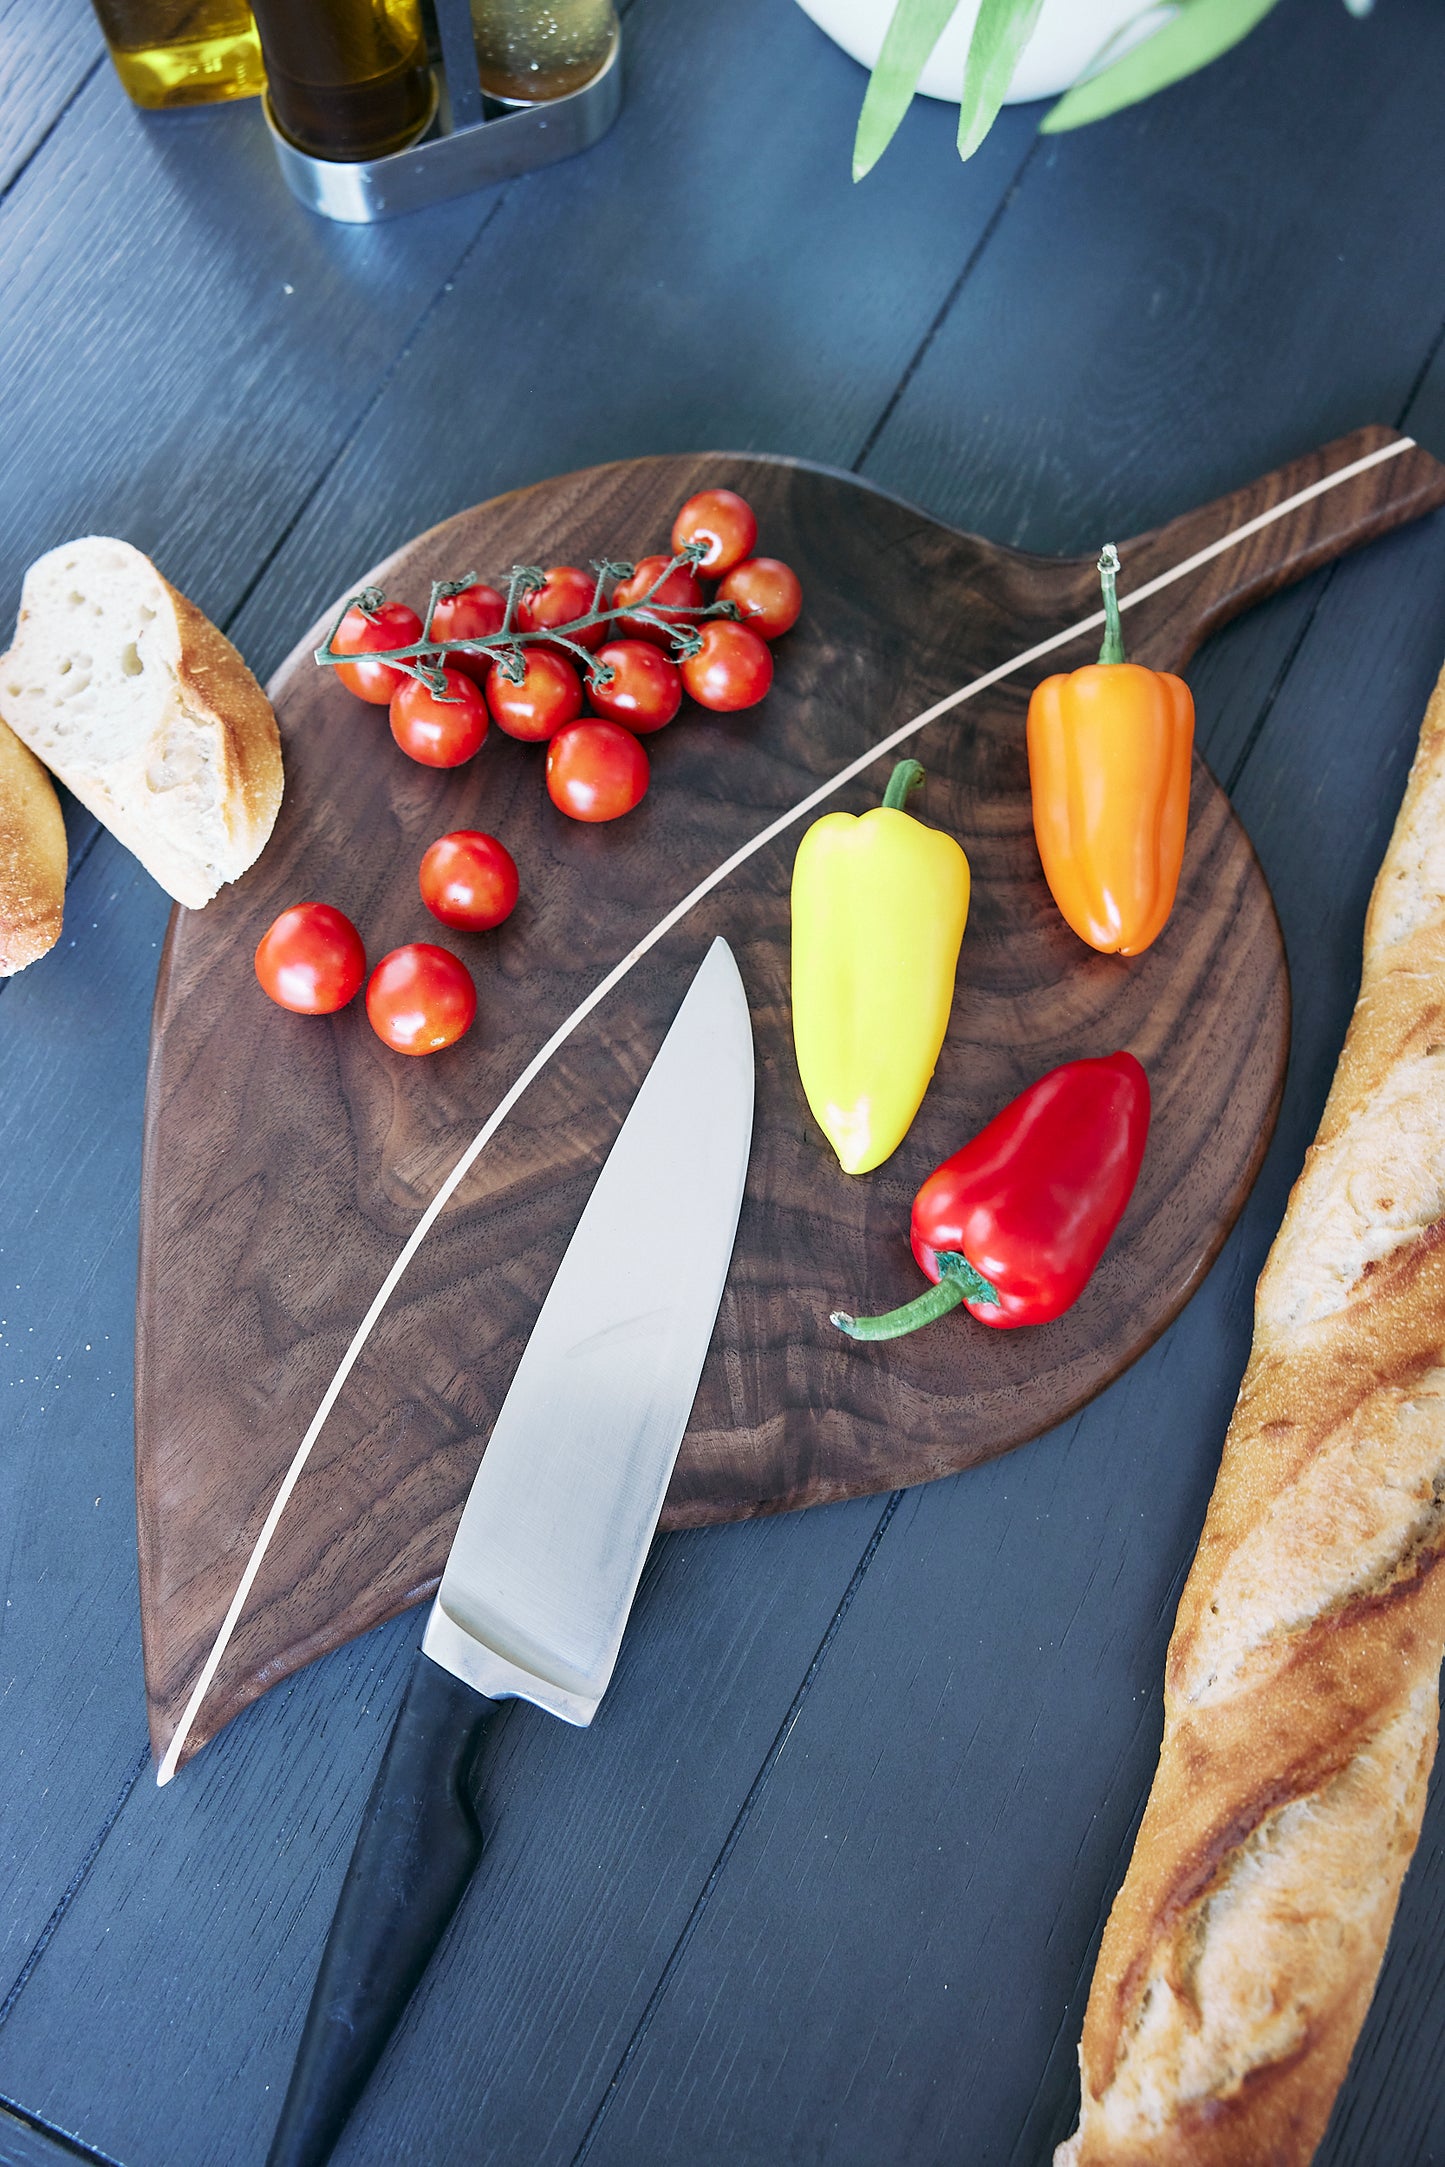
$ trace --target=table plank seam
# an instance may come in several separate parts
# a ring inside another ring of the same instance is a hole
[[[1017,195],[1027,169],[1038,152],[1042,139],[1036,133],[960,270],[868,432],[855,459],[850,464],[849,471],[858,475],[878,444],[911,383]]]
[[[7,2021],[45,1952],[92,1870],[108,1837],[150,1760],[148,1743],[135,1761],[84,1856],[58,1900],[26,1958],[19,1973],[0,2006],[0,2028]]]
[[[816,1649],[686,1919],[584,2131],[569,2167],[581,2167],[592,2149],[604,2119],[656,2015],[736,1847],[762,1795],[800,1715],[806,1697],[817,1678],[906,1491],[893,1490]]]
[[[393,357],[382,372],[348,432],[340,438],[330,458],[324,464],[236,600],[221,621],[221,629],[228,634],[292,536],[382,400],[428,324],[472,254],[504,207],[511,188],[502,188],[435,291],[419,313]]]
[[[1232,798],[1263,734],[1280,695],[1313,628],[1319,611],[1334,579],[1338,566],[1337,561],[1326,568],[1318,593],[1302,620],[1265,693],[1262,702],[1224,781],[1225,792]]]
[[[14,189],[46,146],[107,61],[107,55],[103,50],[93,61],[73,87],[69,95],[0,188],[0,210],[4,206]]]
[[[11,2121],[27,2136],[36,2136],[67,2159],[88,2163],[90,2167],[122,2167],[111,2155],[99,2152],[70,2137],[42,2119],[30,2113],[6,2097],[0,2094],[0,2167],[8,2167],[10,2155],[6,2140],[5,2121]],[[27,2145],[26,2157],[31,2153]]]
[[[1445,319],[1440,326],[1431,342],[1421,366],[1411,384],[1402,407],[1400,419],[1396,426],[1406,431],[1406,420],[1421,394],[1445,343]]]

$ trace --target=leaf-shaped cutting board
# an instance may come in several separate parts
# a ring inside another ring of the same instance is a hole
[[[1142,959],[1105,959],[1078,943],[1050,903],[1032,840],[1022,719],[1031,683],[1096,653],[1096,630],[930,723],[909,746],[928,769],[922,815],[965,843],[975,879],[951,1028],[929,1096],[904,1146],[868,1179],[843,1175],[805,1109],[790,1047],[788,890],[799,825],[760,850],[676,925],[571,1036],[518,1102],[416,1254],[366,1344],[291,1496],[191,1734],[188,1752],[280,1676],[431,1592],[514,1365],[595,1175],[694,968],[715,933],[732,943],[752,1006],[759,1082],[755,1147],[733,1270],[663,1521],[673,1528],[782,1510],[941,1476],[1018,1445],[1084,1403],[1138,1355],[1176,1314],[1216,1253],[1256,1173],[1278,1105],[1288,1038],[1287,976],[1279,929],[1261,869],[1220,788],[1196,761],[1187,862],[1172,922]],[[700,455],[633,461],[556,479],[463,513],[403,548],[371,577],[420,606],[432,578],[665,549],[674,509],[699,486],[731,484],[756,505],[763,547],[799,570],[807,602],[763,705],[731,718],[688,708],[649,744],[653,781],[642,807],[614,825],[575,825],[546,800],[540,751],[493,732],[472,764],[438,773],[402,757],[385,723],[309,660],[310,632],[272,686],[284,738],[287,790],[275,835],[257,865],[201,913],[175,912],[157,986],[146,1123],[138,1340],[137,1447],[143,1621],[153,1741],[168,1743],[290,1461],[359,1322],[428,1201],[498,1100],[558,1024],[698,880],[892,728],[1097,608],[1094,561],[1032,559],[955,532],[845,476],[783,461]],[[1050,1327],[999,1334],[957,1317],[903,1342],[860,1349],[831,1328],[829,1309],[882,1310],[918,1290],[905,1230],[917,1181],[1024,1085],[1059,1060],[1126,1047],[1145,1062],[1155,1094],[1149,1154],[1127,1217],[1081,1302]],[[454,1050],[415,1061],[383,1049],[358,1002],[332,1020],[295,1018],[261,996],[251,969],[257,939],[279,909],[304,897],[328,900],[352,916],[373,959],[408,939],[444,938],[474,971],[479,1022]],[[1445,470],[1410,445],[1229,545],[1127,612],[1125,637],[1136,660],[1177,669],[1208,631],[1260,596],[1443,499]],[[420,905],[415,874],[425,845],[458,826],[499,833],[521,867],[522,902],[496,934],[445,936]],[[1124,547],[1126,595],[1301,491],[1398,440],[1374,428]],[[829,802],[855,812],[878,800],[892,761],[885,755]],[[690,1240],[689,1199],[676,1196],[675,1241]]]

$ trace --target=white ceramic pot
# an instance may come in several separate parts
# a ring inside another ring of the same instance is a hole
[[[1149,0],[1045,0],[1036,27],[1014,73],[1006,103],[1057,96],[1087,73],[1106,47],[1112,61],[1174,13],[1174,7],[1149,4]],[[872,69],[894,10],[895,0],[798,0],[808,15],[851,56]],[[981,0],[961,0],[922,73],[917,87],[924,95],[958,103],[968,48]]]

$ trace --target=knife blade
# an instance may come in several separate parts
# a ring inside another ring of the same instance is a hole
[[[747,1000],[730,948],[717,938],[699,968],[596,1181],[523,1352],[466,1502],[410,1682],[367,1805],[330,1931],[267,2167],[321,2167],[469,1882],[482,1848],[470,1771],[498,1702],[520,1697],[575,1725],[589,1724],[608,1684],[700,1379],[731,1259],[751,1144],[754,1068]],[[687,1238],[677,1240],[678,1200],[686,1196]]]

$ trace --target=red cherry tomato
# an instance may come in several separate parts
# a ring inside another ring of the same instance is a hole
[[[514,908],[519,895],[519,878],[515,861],[499,839],[480,831],[462,830],[446,834],[430,845],[420,862],[419,885],[422,900],[433,915],[450,927],[470,931],[488,930],[502,923]]]
[[[518,628],[525,631],[544,631],[566,624],[591,612],[596,591],[596,576],[573,566],[561,565],[547,569],[546,584],[519,597],[517,612]],[[586,630],[569,634],[572,641],[590,650],[599,646],[609,634],[606,624],[598,624]]]
[[[489,714],[483,694],[470,677],[455,669],[443,668],[444,694],[434,694],[420,679],[406,678],[390,703],[390,725],[393,736],[403,751],[422,764],[442,768],[454,767],[471,758],[481,746],[488,730]]]
[[[415,611],[400,603],[385,603],[368,613],[355,604],[346,612],[331,643],[333,652],[349,655],[359,655],[409,646],[422,639],[422,622]],[[407,681],[404,672],[385,664],[361,661],[337,665],[336,673],[348,690],[370,704],[387,705],[398,687]]]
[[[399,1052],[415,1055],[430,1053],[454,1044],[472,1024],[477,1006],[474,986],[466,967],[450,952],[431,943],[408,943],[383,957],[371,974],[366,993],[366,1010],[373,1027],[386,1044]]]
[[[674,718],[681,704],[682,682],[678,669],[656,646],[635,639],[610,642],[599,651],[598,660],[609,665],[614,673],[610,684],[603,686],[589,682],[586,693],[593,711],[642,735],[660,729]]]
[[[742,612],[742,622],[769,642],[788,631],[796,621],[802,608],[802,587],[795,573],[782,561],[759,556],[747,560],[731,569],[718,587],[716,598],[733,602]]]
[[[684,687],[699,704],[720,713],[746,708],[763,699],[774,675],[772,657],[764,640],[754,630],[733,621],[714,620],[701,627],[702,650],[680,664]]]
[[[497,590],[483,583],[473,583],[454,595],[440,599],[432,615],[431,636],[439,641],[486,638],[500,630],[505,616],[505,599]],[[446,658],[446,666],[462,671],[479,683],[483,682],[492,659],[490,655],[453,653]]]
[[[750,556],[757,538],[757,519],[744,498],[725,488],[701,492],[687,501],[678,513],[672,532],[673,553],[678,553],[694,541],[708,544],[708,554],[700,560],[698,568],[707,577],[718,578]]]
[[[534,742],[546,739],[581,714],[583,700],[581,680],[569,659],[549,648],[537,646],[524,649],[524,676],[520,683],[513,684],[500,663],[493,664],[486,679],[486,701],[499,727],[513,737]]]
[[[689,611],[703,607],[704,596],[695,576],[683,565],[666,578],[646,606],[658,610]],[[614,607],[625,608],[640,601],[664,572],[670,559],[657,554],[641,559],[631,576],[619,582],[612,597]],[[684,618],[662,616],[658,623],[630,616],[615,620],[610,636],[646,640],[667,650],[671,644],[669,625],[689,622]]]
[[[262,937],[255,954],[255,971],[262,989],[281,1007],[302,1014],[329,1014],[341,1009],[354,997],[367,974],[364,946],[353,924],[341,911],[321,902],[304,902],[284,910]]]
[[[546,778],[548,793],[558,809],[575,819],[588,822],[608,821],[630,811],[646,793],[650,773],[647,755],[632,732],[609,720],[572,722],[552,739],[548,749]]]

